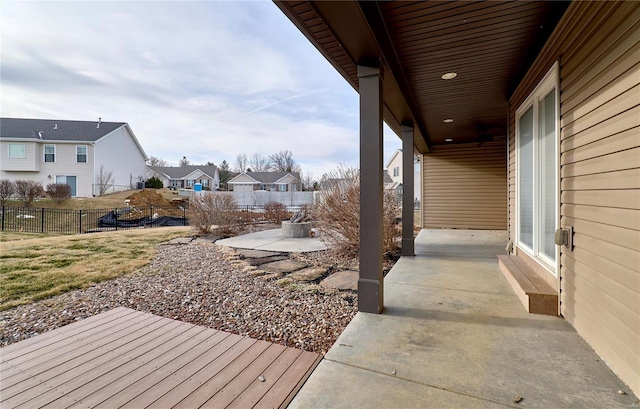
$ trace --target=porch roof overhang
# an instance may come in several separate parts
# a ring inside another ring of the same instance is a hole
[[[481,142],[487,138],[499,138],[507,136],[508,100],[557,24],[567,7],[569,2],[536,1],[455,2],[451,1],[399,2],[335,1],[321,2],[299,1],[275,1],[277,5],[285,14],[343,76],[355,90],[359,89],[357,66],[373,60],[380,62],[384,72],[383,91],[384,119],[397,135],[401,134],[401,123],[412,123],[414,127],[414,146],[422,153],[429,152],[432,145],[448,143],[446,139],[453,139],[453,143]],[[443,81],[442,74],[456,72],[458,77]],[[444,123],[449,117],[454,122]]]

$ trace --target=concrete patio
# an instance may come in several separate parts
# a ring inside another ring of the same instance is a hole
[[[358,313],[290,404],[290,408],[376,407],[381,408],[485,408],[489,407],[566,408],[638,408],[638,401],[626,386],[611,371],[563,318],[528,314],[499,270],[496,255],[505,253],[506,231],[422,230],[415,241],[416,257],[401,257],[384,281],[385,308],[382,314]]]
[[[282,229],[272,229],[219,240],[215,241],[217,245],[226,246],[234,248],[262,250],[276,252],[308,252],[326,250],[327,246],[319,237],[291,238],[285,238],[282,234]]]

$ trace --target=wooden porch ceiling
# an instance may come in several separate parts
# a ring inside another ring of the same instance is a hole
[[[418,127],[413,144],[422,152],[427,152],[431,144],[444,144],[446,138],[452,138],[454,143],[478,142],[482,133],[497,139],[507,134],[508,99],[553,30],[569,2],[543,1],[481,1],[363,2],[352,1],[342,2],[276,1],[278,6],[354,88],[358,91],[357,62],[379,58],[385,71],[384,84],[385,121],[399,136],[401,123],[411,121]],[[457,78],[445,81],[440,77],[447,72],[457,72]],[[443,123],[446,118],[454,119],[453,123]]]

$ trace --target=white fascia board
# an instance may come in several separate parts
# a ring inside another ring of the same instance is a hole
[[[263,183],[243,172],[233,178],[227,182],[228,184],[245,183],[258,184]],[[237,182],[233,180],[242,176],[245,176],[253,180],[253,182],[243,181],[241,181]]]
[[[388,169],[389,165],[391,164],[398,154],[402,155],[402,150],[398,149],[396,149],[396,150],[390,159],[385,166],[384,170],[385,169]]]

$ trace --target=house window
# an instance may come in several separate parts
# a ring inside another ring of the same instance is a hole
[[[44,145],[44,162],[47,163],[54,163],[55,161],[55,145]]]
[[[79,163],[87,163],[87,146],[85,145],[79,145],[77,146],[76,147],[76,162]]]
[[[179,187],[179,181],[177,180],[171,180],[171,187]]]
[[[195,181],[194,179],[188,179],[187,181],[187,185],[188,189],[190,186],[191,188],[194,187]]]
[[[201,179],[200,182],[202,185],[202,187],[208,187],[209,185],[209,180],[207,179]]]
[[[9,143],[8,146],[8,156],[9,158],[20,159],[26,158],[26,149],[25,144],[17,143]]]
[[[398,177],[400,172],[399,171],[399,167],[394,167],[393,170],[393,175],[394,177]]]
[[[277,184],[277,191],[284,192],[282,191],[287,191],[287,184]]]
[[[516,112],[517,174],[517,234],[519,247],[554,273],[556,269],[557,249],[554,240],[554,234],[558,224],[558,132],[557,63]]]

